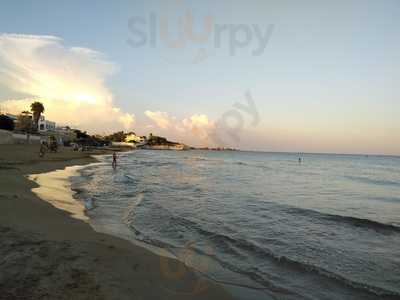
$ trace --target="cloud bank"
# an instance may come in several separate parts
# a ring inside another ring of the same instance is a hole
[[[106,79],[116,71],[115,65],[110,62],[100,53],[87,48],[71,47],[66,47],[62,39],[51,36],[39,36],[8,34],[0,34],[0,84],[19,95],[27,95],[23,98],[5,99],[0,99],[0,105],[3,110],[14,113],[19,113],[24,110],[28,110],[32,101],[40,101],[44,104],[46,117],[60,124],[75,126],[93,132],[110,132],[118,130],[131,130],[134,124],[135,118],[133,114],[123,112],[113,104],[113,96],[106,84]]]
[[[108,133],[123,130],[127,131],[138,130],[140,134],[151,133],[163,135],[173,140],[182,141],[190,145],[201,146],[215,145],[214,141],[209,137],[217,125],[204,114],[195,114],[180,120],[166,112],[148,110],[144,112],[148,122],[136,124],[134,115],[124,112],[113,104],[113,96],[105,81],[116,72],[116,66],[105,58],[103,54],[90,49],[77,47],[67,47],[62,39],[54,36],[41,36],[10,34],[0,34],[0,85],[11,91],[10,96],[0,100],[0,108],[4,111],[17,114],[30,108],[30,104],[35,101],[41,101],[45,107],[45,115],[47,119],[55,121],[60,125],[67,125],[94,133]]]
[[[155,111],[155,112],[146,110],[144,114],[160,128],[163,129],[167,129],[172,127],[175,121],[175,118],[170,117],[167,112]]]
[[[172,138],[183,141],[191,145],[198,146],[204,146],[217,145],[210,137],[215,130],[216,126],[214,122],[209,119],[207,115],[201,114],[195,114],[180,121],[176,117],[170,116],[167,112],[155,111],[145,111],[145,114],[153,124],[151,128]]]

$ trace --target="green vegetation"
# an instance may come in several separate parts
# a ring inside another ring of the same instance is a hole
[[[131,135],[136,135],[135,132],[128,132],[120,131],[103,137],[104,140],[112,142],[125,142],[127,137]]]
[[[151,146],[154,145],[168,145],[173,143],[171,142],[169,142],[166,138],[153,135],[154,134],[150,134],[148,140],[147,139],[147,144]]]
[[[129,133],[124,133],[124,131],[119,131],[107,136],[104,136],[104,138],[106,141],[115,142],[124,142],[126,137],[128,134]]]
[[[137,135],[133,132],[128,132],[120,131],[103,137],[104,140],[112,142],[124,142],[129,135]],[[147,145],[151,146],[158,145],[176,145],[176,143],[167,140],[166,138],[154,135],[150,133],[147,139]]]

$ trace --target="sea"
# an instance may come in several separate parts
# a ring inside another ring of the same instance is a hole
[[[299,154],[232,151],[163,151],[138,150],[119,154],[117,169],[111,167],[112,156],[99,156],[99,162],[80,169],[80,174],[71,178],[76,200],[86,205],[86,215],[95,230],[138,242],[152,249],[159,249],[192,267],[203,277],[222,285],[237,299],[400,299],[400,157],[355,155],[302,154],[299,162]],[[200,291],[198,286],[192,293]]]

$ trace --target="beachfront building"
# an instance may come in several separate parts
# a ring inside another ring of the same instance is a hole
[[[144,136],[138,136],[134,133],[131,133],[126,135],[125,140],[126,143],[144,143],[146,141],[146,137]]]
[[[57,127],[55,136],[59,139],[61,139],[63,143],[67,143],[75,141],[77,139],[77,135],[76,130],[69,128],[71,127],[65,126],[63,127]]]
[[[38,131],[42,133],[44,132],[55,131],[56,129],[56,123],[51,121],[46,120],[45,117],[46,116],[41,115],[38,124]]]
[[[13,123],[16,123],[18,119],[18,116],[13,114],[5,113],[6,116],[10,118],[15,122]]]

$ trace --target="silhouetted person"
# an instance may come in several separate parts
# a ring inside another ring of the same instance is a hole
[[[112,166],[115,170],[117,166],[117,156],[115,151],[113,154],[113,159]]]
[[[40,145],[39,157],[44,157],[45,153],[47,149],[47,147],[44,141],[42,141],[41,140]]]

